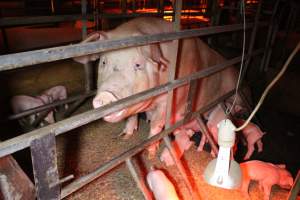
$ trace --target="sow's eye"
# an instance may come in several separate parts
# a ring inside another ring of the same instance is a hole
[[[134,66],[134,69],[137,70],[142,70],[142,68],[143,68],[141,64],[136,63]]]

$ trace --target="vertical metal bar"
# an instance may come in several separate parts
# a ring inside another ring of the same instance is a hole
[[[142,178],[140,174],[137,173],[132,162],[131,158],[130,157],[126,159],[126,164],[134,180],[139,188],[142,192],[144,196],[145,199],[148,200],[152,200],[151,194],[149,192],[143,178]]]
[[[185,170],[181,162],[177,157],[176,153],[168,136],[162,138],[170,152],[175,163],[180,173],[183,178],[186,185],[191,195],[192,199],[196,200],[198,198],[191,183],[190,182]],[[178,49],[179,45],[179,41],[175,39],[174,44],[174,52],[170,62],[171,62],[169,69],[168,79],[170,82],[174,80],[175,79],[175,75],[177,62]],[[173,91],[173,90],[169,91],[168,92],[167,100],[166,117],[166,122],[165,127],[166,129],[170,127],[170,121],[172,113]],[[180,30],[180,21],[182,6],[182,0],[176,0],[175,5],[175,23],[173,24],[173,28],[176,32]]]
[[[121,9],[123,14],[127,13],[126,2],[126,0],[121,0]]]
[[[300,190],[300,170],[299,170],[295,179],[294,184],[289,194],[288,199],[289,200],[296,200]]]
[[[212,150],[216,156],[217,154],[218,156],[218,148],[215,143],[210,134],[209,133],[209,132],[201,116],[200,115],[196,118],[198,123],[200,127],[200,132],[201,130],[202,134],[204,134],[208,140],[208,141],[211,146]]]
[[[187,115],[192,112],[193,106],[193,100],[196,93],[197,86],[198,80],[193,80],[191,83],[190,81],[189,90],[187,104],[186,111],[186,115]]]
[[[82,18],[82,38],[84,39],[86,37],[87,33],[87,22],[86,18],[87,12],[87,1],[85,0],[81,0],[81,4]]]
[[[55,134],[51,133],[41,138],[33,140],[30,145],[31,153],[33,168],[35,184],[37,189],[37,199],[45,200],[60,199],[60,185],[58,184],[59,180],[58,172],[57,167],[57,158],[56,151]]]
[[[260,72],[264,72],[263,71],[264,68],[267,55],[267,53],[270,49],[271,38],[272,36],[272,31],[274,27],[275,19],[275,15],[277,11],[279,4],[280,0],[277,0],[275,4],[273,9],[271,18],[270,23],[269,29],[268,31],[267,38],[265,46],[265,48],[262,60],[261,59]]]
[[[132,10],[134,14],[136,11],[136,0],[132,0]]]
[[[253,47],[254,49],[254,44],[256,39],[256,35],[259,21],[260,14],[263,0],[259,0],[258,6],[255,17],[254,27],[252,31],[251,36],[248,52],[249,57],[248,58],[245,62],[244,67],[241,78],[240,85],[242,85],[242,81],[243,81],[247,71],[247,69],[252,57]]]
[[[4,53],[9,53],[9,46],[7,36],[5,29],[6,28],[1,28],[2,35],[3,39],[4,51]]]

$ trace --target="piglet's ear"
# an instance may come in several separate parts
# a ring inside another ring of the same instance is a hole
[[[159,64],[160,68],[162,71],[166,70],[169,63],[169,61],[163,57],[162,50],[161,52],[160,46],[157,42],[156,44],[152,44],[140,47],[139,48],[139,49],[141,53],[146,59],[150,59],[150,60]]]
[[[107,39],[106,33],[98,31],[100,32],[95,32],[88,35],[81,43],[95,42],[96,41],[103,40]],[[100,53],[95,53],[97,54],[91,54],[83,56],[75,57],[74,56],[73,60],[82,64],[86,64],[91,61],[94,61],[100,58]]]
[[[280,168],[281,168],[285,169],[286,167],[286,165],[284,164],[277,164],[276,166]]]

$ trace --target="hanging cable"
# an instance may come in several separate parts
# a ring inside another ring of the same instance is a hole
[[[267,87],[263,93],[260,99],[255,108],[243,125],[238,128],[235,130],[236,132],[241,130],[246,127],[253,117],[263,102],[266,96],[269,91],[278,80],[279,80],[286,70],[291,61],[298,51],[299,51],[300,47],[300,41],[299,41],[296,47],[290,55],[279,73],[277,75]]]
[[[243,42],[242,53],[241,64],[238,79],[235,92],[234,99],[232,105],[226,109],[225,114],[228,115],[230,114],[235,105],[238,93],[239,86],[242,72],[243,68],[244,60],[245,50],[246,32],[246,23],[245,8],[245,4],[244,0],[242,0],[241,3],[241,13],[243,17]]]

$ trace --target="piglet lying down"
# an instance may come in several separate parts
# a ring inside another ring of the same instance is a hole
[[[250,181],[253,180],[258,181],[258,182],[260,189],[263,189],[264,193],[264,200],[269,200],[270,198],[270,194],[272,186],[276,184],[283,188],[287,189],[291,189],[291,188],[293,184],[293,179],[290,173],[285,169],[285,165],[275,165],[271,163],[264,162],[256,160],[252,160],[252,161],[245,162],[240,164],[240,165],[242,172],[242,182],[241,191],[248,197],[249,197],[248,190]]]
[[[171,182],[161,170],[151,170],[147,175],[146,180],[147,178],[147,182],[150,188],[153,193],[156,200],[179,200],[175,189],[172,183]]]
[[[51,103],[58,100],[62,100],[67,98],[67,91],[65,87],[63,86],[55,86],[53,87],[48,89],[44,91],[39,95],[35,96],[19,95],[12,97],[11,102],[12,110],[14,114],[19,113],[24,111]],[[33,124],[38,116],[39,116],[39,112],[38,114],[33,114],[28,117],[19,121],[22,126],[29,126]],[[50,124],[55,123],[54,115],[53,111],[50,111],[46,117],[44,118],[43,122],[40,123],[39,126],[45,126],[45,124]],[[64,108],[67,108],[67,104],[66,107]]]

